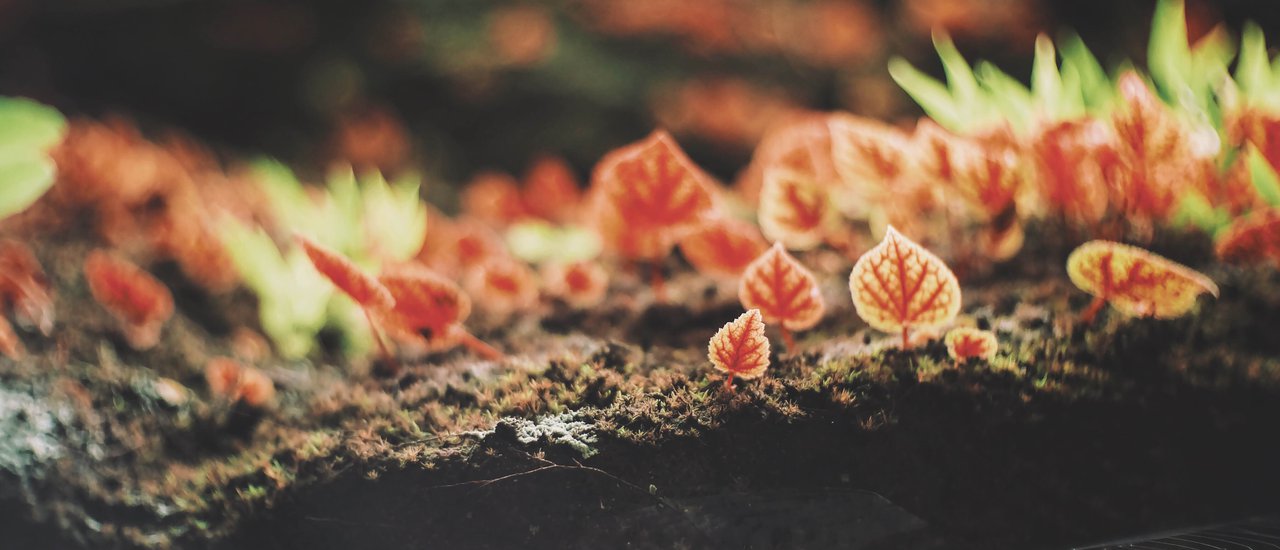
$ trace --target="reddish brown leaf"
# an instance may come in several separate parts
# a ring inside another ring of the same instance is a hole
[[[751,205],[759,204],[767,173],[772,170],[786,170],[805,177],[824,189],[836,184],[836,175],[831,156],[831,136],[827,115],[816,113],[803,113],[788,120],[774,128],[768,130],[757,147],[748,166],[740,176],[735,186]]]
[[[463,213],[467,216],[481,221],[492,226],[503,227],[527,215],[516,180],[508,174],[497,172],[481,172],[463,189],[462,198]]]
[[[51,334],[54,321],[54,306],[49,281],[35,256],[27,246],[19,241],[4,238],[0,243],[0,304],[6,304],[13,308],[16,320],[20,325],[37,328],[45,337]]]
[[[536,275],[525,263],[509,258],[502,258],[493,260],[474,270],[468,279],[467,290],[481,309],[495,317],[501,318],[536,305],[539,296]]]
[[[903,186],[910,183],[904,176],[917,160],[913,154],[912,143],[909,136],[899,129],[880,122],[850,115],[840,115],[831,117],[830,125],[833,163],[840,177],[840,196],[836,199],[848,210],[865,210],[860,212],[849,211],[845,213],[864,218],[867,205],[878,204],[891,197],[904,191]]]
[[[398,324],[415,332],[429,331],[433,334],[444,334],[450,326],[465,321],[471,310],[470,298],[453,282],[424,266],[411,264],[393,267],[378,278],[395,300],[395,306],[391,311],[397,318]]]
[[[645,139],[611,152],[600,161],[593,176],[593,185],[600,186],[606,199],[613,207],[630,232],[676,232],[696,225],[707,218],[714,208],[712,180],[687,157],[671,136],[664,131],[658,129]]]
[[[377,279],[366,273],[343,255],[318,243],[300,234],[295,234],[295,241],[301,246],[315,268],[340,290],[364,308],[374,310],[391,309],[395,304],[395,300],[388,291]]]
[[[725,324],[711,339],[708,346],[708,358],[717,369],[727,374],[725,387],[731,389],[732,380],[735,376],[745,379],[752,379],[762,376],[770,363],[770,351],[769,342],[764,334],[765,324],[759,311],[752,308],[733,321]]]
[[[721,218],[703,224],[693,230],[680,241],[680,249],[686,260],[701,273],[714,277],[737,278],[753,260],[769,247],[754,225],[743,221],[727,218]]]
[[[933,328],[951,322],[959,312],[961,304],[961,291],[956,277],[941,259],[889,227],[882,242],[861,256],[851,272],[849,284],[857,314],[872,327],[882,331],[901,333],[904,348],[908,345],[908,333],[911,328]]]
[[[15,360],[20,360],[24,358],[26,354],[25,348],[9,322],[4,316],[0,315],[0,354]]]
[[[174,307],[171,293],[161,282],[132,263],[101,250],[95,250],[89,254],[84,264],[84,273],[91,292],[95,299],[123,324],[123,333],[131,347],[141,350],[157,345],[163,324],[172,316]]]
[[[261,371],[229,358],[217,357],[209,361],[205,367],[205,378],[211,394],[221,399],[232,402],[241,402],[249,406],[261,408],[267,406],[274,399],[275,393],[274,382]]]
[[[1246,263],[1269,261],[1280,267],[1280,208],[1269,208],[1254,212],[1233,222],[1217,239],[1216,251],[1219,258],[1232,263]]]
[[[775,243],[772,247],[752,262],[745,270],[739,284],[739,298],[745,308],[759,310],[766,322],[780,324],[789,351],[793,351],[795,346],[789,331],[805,330],[817,324],[826,308],[814,275],[787,252],[780,243]]]
[[[608,286],[608,275],[604,268],[595,262],[583,261],[566,264],[549,264],[544,267],[542,278],[548,294],[560,298],[571,306],[579,308],[588,308],[600,303],[605,296]]]
[[[958,327],[948,332],[944,339],[949,355],[954,360],[963,362],[971,358],[978,358],[989,361],[994,358],[998,350],[998,343],[995,334],[989,331],[966,327]]]
[[[768,170],[765,175],[759,210],[760,228],[769,239],[783,243],[788,249],[805,250],[818,246],[832,233],[839,220],[838,214],[831,204],[827,190],[818,184],[813,177],[802,172],[781,168]]]
[[[571,221],[579,214],[582,198],[577,179],[569,165],[562,158],[545,156],[537,158],[525,176],[522,197],[527,210],[533,215],[555,223],[563,223]]]
[[[1108,241],[1089,241],[1071,252],[1067,262],[1068,275],[1076,286],[1096,297],[1095,302],[1082,317],[1088,323],[1104,303],[1110,303],[1125,315],[1161,318],[1174,318],[1189,312],[1196,303],[1198,295],[1207,292],[1215,297],[1219,294],[1217,285],[1202,274],[1175,262],[1140,248]]]
[[[1057,122],[1041,130],[1032,145],[1039,165],[1038,172],[1042,195],[1049,206],[1069,219],[1086,224],[1096,223],[1107,213],[1110,181],[1114,176],[1118,145],[1113,131],[1106,123],[1092,119]]]

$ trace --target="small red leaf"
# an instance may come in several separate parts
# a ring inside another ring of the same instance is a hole
[[[1242,263],[1269,261],[1280,267],[1280,208],[1269,208],[1251,213],[1234,221],[1217,239],[1216,251],[1219,258],[1229,262]]]
[[[608,283],[608,274],[598,263],[587,261],[564,264],[548,264],[543,271],[543,280],[548,294],[560,298],[573,307],[586,308],[599,304],[606,294]]]
[[[502,258],[493,260],[474,270],[468,279],[467,289],[480,308],[493,316],[501,318],[536,305],[539,296],[536,275],[525,263],[509,258]]]
[[[554,223],[563,223],[571,221],[578,212],[582,198],[576,177],[567,163],[559,157],[541,157],[535,160],[525,177],[522,192],[522,199],[529,213]]]
[[[794,250],[807,250],[815,247],[824,241],[838,221],[838,214],[831,204],[827,190],[819,185],[812,176],[793,170],[779,168],[769,170],[765,173],[759,211],[760,226],[765,236]]]
[[[715,367],[728,375],[725,382],[726,388],[731,388],[731,383],[734,376],[746,379],[761,377],[770,363],[770,352],[769,341],[764,335],[765,325],[759,310],[750,309],[733,321],[725,324],[711,339],[708,346],[708,357]]]
[[[989,331],[966,327],[958,327],[948,332],[944,339],[949,355],[952,359],[962,362],[971,358],[978,358],[989,361],[994,358],[998,350],[998,344],[995,334]]]
[[[1204,274],[1140,248],[1115,242],[1095,240],[1083,244],[1071,253],[1067,262],[1068,275],[1076,286],[1096,297],[1095,302],[1082,317],[1088,323],[1104,303],[1109,303],[1124,314],[1131,316],[1147,316],[1166,319],[1178,317],[1190,311],[1195,305],[1199,294],[1208,293],[1217,298],[1218,286]]]
[[[658,129],[645,139],[611,152],[600,161],[593,176],[593,184],[601,187],[607,200],[632,232],[664,231],[668,232],[677,231],[694,226],[708,217],[714,207],[712,180],[687,157],[671,136],[664,131]]]
[[[363,307],[374,310],[389,309],[394,306],[395,300],[384,286],[375,278],[365,272],[344,256],[300,234],[295,234],[295,241],[301,246],[315,268],[345,294]]]
[[[243,364],[230,358],[220,357],[209,360],[205,368],[206,382],[212,395],[230,402],[240,402],[253,407],[261,408],[266,406],[274,399],[275,393],[274,382],[260,370]]]
[[[84,264],[84,273],[91,292],[95,299],[123,324],[123,333],[131,347],[141,350],[150,348],[158,343],[163,324],[172,316],[174,308],[172,295],[164,285],[148,273],[132,263],[100,250],[95,250],[89,254]]]
[[[701,273],[714,277],[737,278],[753,260],[769,247],[754,225],[740,220],[722,218],[702,224],[687,235],[680,242],[680,249],[686,260]]]
[[[463,189],[461,200],[465,215],[493,226],[503,227],[527,215],[516,180],[508,174],[499,172],[480,172]]]
[[[470,315],[471,305],[469,297],[453,282],[424,266],[410,264],[395,267],[381,274],[378,281],[389,291],[396,304],[390,311],[396,318],[397,324],[414,332],[429,331],[433,334],[445,334],[450,326],[464,321]]]
[[[814,275],[787,252],[780,243],[776,243],[752,262],[745,270],[739,284],[739,298],[745,308],[758,310],[766,322],[779,324],[787,331],[808,329],[814,326],[821,318],[825,310],[825,305]],[[784,331],[785,338],[790,338]]]
[[[883,241],[861,256],[851,272],[849,282],[855,308],[859,316],[872,327],[885,332],[901,332],[904,347],[908,346],[908,331],[913,328],[934,328],[951,322],[959,312],[961,304],[961,292],[957,279],[941,259],[889,227]]]

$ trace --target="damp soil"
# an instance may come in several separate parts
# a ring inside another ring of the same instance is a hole
[[[219,403],[208,395],[200,370],[209,357],[232,354],[231,328],[256,325],[249,295],[206,296],[174,279],[180,311],[157,350],[128,351],[89,299],[74,262],[88,246],[73,240],[47,243],[36,250],[58,287],[60,332],[50,341],[22,334],[34,357],[21,363],[0,360],[5,443],[0,450],[0,532],[23,547],[344,548],[797,548],[1062,548],[1158,530],[1278,512],[1280,445],[1274,428],[1280,415],[1280,277],[1273,270],[1225,268],[1211,263],[1202,242],[1174,239],[1156,250],[1206,270],[1222,287],[1222,297],[1181,320],[1160,321],[1104,315],[1091,327],[1073,322],[1089,298],[1071,287],[1057,268],[1066,252],[1046,246],[965,286],[965,321],[993,328],[1003,342],[997,361],[955,365],[936,340],[903,352],[856,319],[842,285],[848,261],[818,254],[803,259],[818,268],[831,309],[823,323],[801,337],[797,353],[776,350],[769,377],[725,391],[705,360],[706,338],[740,311],[733,296],[671,262],[671,303],[655,305],[638,280],[617,280],[610,301],[587,312],[552,304],[519,319],[475,319],[473,330],[513,356],[500,363],[479,362],[460,350],[411,360],[395,379],[327,353],[300,362],[259,361],[281,390],[276,407],[260,412]],[[189,388],[186,402],[166,402],[154,389],[162,377]]]

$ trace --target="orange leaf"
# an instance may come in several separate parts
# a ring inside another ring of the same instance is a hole
[[[769,247],[754,224],[738,220],[725,218],[708,222],[698,227],[680,241],[680,249],[686,260],[701,273],[716,277],[737,278],[753,260]]]
[[[596,169],[593,179],[593,184],[601,186],[608,202],[613,206],[629,232],[679,231],[695,225],[707,218],[714,208],[712,180],[687,157],[668,133],[657,129],[645,139],[611,152],[602,159]]]
[[[825,305],[814,275],[787,252],[780,243],[775,243],[771,248],[752,262],[744,272],[739,284],[739,298],[745,309],[759,309],[766,322],[780,324],[784,330],[803,330],[813,327],[821,318],[825,310]],[[786,339],[791,338],[784,332]],[[788,342],[789,349],[793,343]]]
[[[1234,263],[1245,263],[1269,260],[1280,267],[1280,208],[1271,208],[1254,212],[1233,222],[1217,239],[1216,251],[1219,258]]]
[[[901,332],[904,348],[907,344],[908,331],[913,328],[934,328],[951,322],[959,312],[961,304],[961,291],[956,277],[941,259],[899,233],[890,225],[882,242],[861,256],[853,267],[849,282],[854,304],[858,315],[872,327],[885,332]]]
[[[374,277],[366,273],[351,261],[337,252],[321,245],[303,235],[295,234],[295,241],[301,246],[315,268],[345,294],[363,307],[375,310],[390,309],[395,305],[394,299],[385,287]]]
[[[84,273],[92,295],[124,325],[123,332],[130,346],[139,350],[151,348],[158,343],[162,326],[173,314],[174,306],[171,293],[162,283],[136,265],[101,250],[95,250],[89,254],[84,263]]]
[[[444,334],[450,326],[464,321],[470,315],[471,305],[469,297],[453,282],[424,266],[410,264],[393,267],[379,276],[379,281],[393,297],[395,304],[391,311],[398,325],[416,332],[428,330],[433,334]]]
[[[877,121],[848,115],[832,116],[830,123],[833,165],[840,177],[840,204],[847,210],[865,210],[866,205],[878,204],[893,193],[902,193],[901,185],[908,183],[903,176],[916,161],[912,152],[912,144],[909,138],[902,130]],[[866,216],[866,211],[851,211],[846,213],[860,218]]]
[[[536,275],[525,263],[509,258],[501,258],[489,262],[473,271],[468,280],[468,292],[482,309],[496,317],[504,317],[516,311],[526,309],[536,305],[539,296]]]
[[[580,207],[581,195],[576,178],[570,166],[560,157],[539,157],[532,165],[525,177],[522,192],[522,198],[527,210],[533,215],[555,223],[564,223],[572,220]]]
[[[24,358],[26,353],[25,348],[10,324],[4,316],[0,315],[0,354],[15,360],[20,360]]]
[[[1042,193],[1048,205],[1072,220],[1087,224],[1100,221],[1107,212],[1109,180],[1113,175],[1117,152],[1116,136],[1108,125],[1092,118],[1062,122],[1043,128],[1032,145],[1039,167],[1038,173]]]
[[[783,243],[787,248],[795,250],[807,250],[815,247],[825,240],[838,222],[838,214],[832,206],[827,191],[811,177],[801,172],[780,168],[768,170],[765,175],[759,210],[760,228],[768,239]]]
[[[472,218],[480,220],[489,225],[503,227],[522,218],[527,214],[521,197],[520,190],[515,179],[506,173],[487,171],[476,174],[463,190],[461,200],[464,214]]]
[[[274,382],[260,370],[243,364],[230,358],[218,357],[209,361],[205,367],[205,378],[211,393],[219,398],[234,402],[238,401],[253,407],[264,407],[275,397]]]
[[[608,286],[608,274],[597,262],[582,261],[566,264],[549,264],[543,268],[543,281],[549,294],[560,298],[573,307],[586,308],[598,304],[605,296]]]
[[[826,115],[815,113],[802,113],[766,131],[755,151],[749,165],[738,178],[734,188],[752,204],[759,205],[767,171],[774,169],[783,169],[793,171],[811,178],[821,186],[831,185],[836,176],[831,155],[831,135]]]
[[[0,242],[0,304],[8,304],[14,309],[15,319],[20,325],[36,327],[42,334],[48,336],[52,332],[54,320],[54,305],[49,282],[41,266],[29,248],[21,242],[13,239],[5,239]]]
[[[1198,295],[1205,292],[1217,297],[1219,289],[1214,282],[1202,274],[1175,262],[1140,248],[1114,242],[1095,240],[1083,244],[1072,252],[1067,261],[1068,276],[1077,287],[1097,297],[1095,304],[1084,316],[1087,322],[1105,300],[1126,315],[1172,318],[1185,314],[1194,306]]]
[[[734,376],[749,379],[761,377],[770,363],[770,352],[769,341],[764,335],[765,325],[759,310],[750,309],[733,321],[725,324],[709,341],[708,356],[715,368],[728,374],[725,382],[726,388],[731,388],[731,382]]]
[[[949,356],[956,361],[964,361],[974,357],[989,361],[994,358],[998,350],[998,343],[994,332],[967,327],[958,327],[948,332],[944,339]]]

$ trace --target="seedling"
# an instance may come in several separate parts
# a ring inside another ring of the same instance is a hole
[[[956,277],[942,260],[921,246],[902,235],[890,225],[882,242],[861,256],[855,264],[850,275],[849,284],[857,314],[872,327],[885,332],[900,332],[904,350],[909,346],[909,331],[914,328],[935,328],[951,322],[959,312],[961,304],[961,291]]]
[[[969,327],[958,327],[948,332],[944,338],[944,342],[947,348],[949,356],[958,363],[962,363],[972,358],[979,358],[985,361],[989,361],[994,358],[998,349],[998,344],[996,336],[993,332]]]
[[[776,243],[747,267],[739,283],[739,298],[745,308],[759,311],[765,322],[778,324],[788,352],[794,352],[797,348],[791,332],[809,329],[819,322],[825,310],[825,305],[814,275],[787,252],[781,243]]]
[[[424,266],[412,264],[406,264],[389,269],[379,277],[379,281],[395,299],[394,307],[382,313],[386,325],[402,337],[423,339],[429,348],[446,346],[460,343],[486,359],[498,360],[504,357],[502,353],[472,335],[461,326],[471,312],[471,302],[468,296],[453,282]]]
[[[155,346],[159,341],[162,328],[174,312],[173,296],[164,285],[150,274],[128,261],[101,250],[95,250],[89,254],[84,263],[84,273],[93,297],[118,320],[121,326],[122,333],[129,346],[137,350],[145,350]]]
[[[1068,275],[1076,286],[1096,297],[1080,318],[1086,324],[1091,323],[1098,312],[1108,303],[1125,315],[1166,319],[1180,317],[1193,309],[1199,294],[1208,293],[1217,298],[1218,286],[1206,276],[1187,267],[1140,248],[1108,241],[1090,241],[1075,249],[1067,260]]]
[[[734,219],[724,218],[707,222],[699,226],[681,240],[679,244],[681,253],[690,264],[701,273],[716,278],[730,280],[738,278],[752,261],[769,248],[758,228],[752,224]]]
[[[357,303],[364,314],[383,357],[389,362],[394,362],[394,358],[383,340],[375,321],[373,312],[389,309],[395,306],[395,300],[389,291],[374,277],[366,273],[352,262],[337,252],[327,248],[300,234],[295,234],[294,240],[304,251],[317,271],[326,277],[341,291]],[[398,366],[392,366],[393,371],[398,370]]]
[[[556,263],[547,264],[542,271],[542,277],[544,288],[549,295],[559,298],[572,307],[583,309],[595,306],[602,301],[608,288],[609,277],[605,269],[598,263],[590,261],[581,261],[566,264]]]
[[[760,310],[750,309],[733,321],[725,324],[711,339],[708,346],[708,357],[716,369],[726,373],[724,387],[726,391],[733,392],[732,382],[735,376],[747,380],[761,377],[770,363],[770,348],[768,339],[764,335],[765,325]]]

